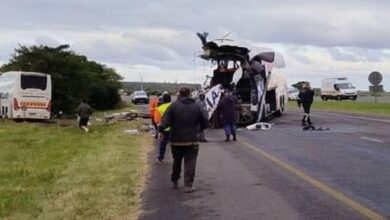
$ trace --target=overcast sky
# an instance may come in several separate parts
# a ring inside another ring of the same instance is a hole
[[[302,0],[295,1],[247,0],[234,1],[230,0],[218,1],[200,0],[194,1],[174,0],[41,0],[0,0],[0,64],[7,63],[17,44],[28,45],[43,45],[56,46],[63,44],[70,44],[72,50],[115,69],[128,81],[139,81],[141,74],[144,81],[174,82],[186,82],[201,83],[212,68],[210,63],[201,61],[197,56],[201,50],[201,44],[195,33],[206,31],[210,33],[210,39],[220,38],[227,33],[232,33],[227,37],[248,45],[270,48],[283,54],[287,66],[282,70],[290,84],[303,80],[311,81],[314,87],[319,87],[321,79],[328,77],[347,76],[358,89],[368,90],[368,74],[373,71],[379,71],[384,77],[383,83],[386,90],[390,90],[390,1],[360,0],[348,1],[330,0],[324,1]]]

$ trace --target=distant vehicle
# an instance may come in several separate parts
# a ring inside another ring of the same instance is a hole
[[[50,119],[52,91],[51,76],[43,73],[29,72],[14,72],[6,72],[0,75],[0,117],[12,119]]]
[[[289,88],[288,91],[288,100],[297,100],[298,98],[299,90],[295,88]]]
[[[346,77],[341,77],[339,78],[330,78],[324,79],[322,80],[321,89],[321,99],[325,101],[329,99],[334,99],[338,100],[349,99],[356,100],[357,98],[357,91],[355,87],[350,83]]]
[[[203,59],[209,61],[213,64],[216,64],[211,76],[207,76],[203,86],[203,90],[206,94],[206,103],[212,128],[221,126],[217,107],[223,92],[229,91],[233,93],[238,97],[237,112],[237,122],[240,124],[249,124],[266,120],[272,115],[281,116],[284,110],[287,99],[287,82],[283,74],[278,73],[278,68],[284,67],[284,60],[282,55],[269,49],[259,51],[256,47],[250,48],[238,46],[230,44],[220,44],[216,41],[207,41],[208,33],[197,33],[202,43],[203,53],[199,56]]]
[[[145,91],[139,90],[141,91],[136,91],[131,94],[131,102],[135,104],[141,103],[145,103],[145,104],[149,103],[149,98]]]

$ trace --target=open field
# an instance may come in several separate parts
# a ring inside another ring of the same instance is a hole
[[[0,119],[0,219],[133,219],[138,209],[138,197],[146,169],[145,159],[149,139],[144,137],[147,134],[133,135],[126,134],[123,130],[127,129],[138,128],[142,125],[142,121],[122,122],[111,124],[92,122],[91,131],[85,134],[71,121],[68,126],[61,126],[54,124],[28,123],[17,123]]]
[[[350,100],[346,100],[340,101],[334,100],[322,101],[319,97],[315,97],[315,100],[312,106],[312,108],[317,110],[334,111],[355,113],[372,114],[381,115],[385,115],[390,116],[390,95],[387,94],[377,98],[377,103],[375,103],[374,97],[370,96],[359,96],[356,101]],[[297,108],[297,102],[295,101],[288,101],[288,108]]]

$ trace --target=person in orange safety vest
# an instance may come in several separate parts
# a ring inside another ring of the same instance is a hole
[[[159,103],[159,98],[161,95],[161,93],[157,93],[157,96],[152,98],[149,103],[149,112],[152,124],[156,132],[155,137],[156,139],[158,134],[157,129],[157,124],[154,119],[154,116]]]

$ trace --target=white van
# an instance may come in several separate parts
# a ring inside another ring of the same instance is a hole
[[[298,99],[299,91],[297,88],[288,88],[288,100],[296,100]]]
[[[329,99],[337,99],[335,100],[349,99],[356,100],[357,96],[357,91],[355,87],[350,83],[346,77],[341,77],[339,78],[330,78],[324,79],[322,80],[321,89],[321,99],[325,101]]]

